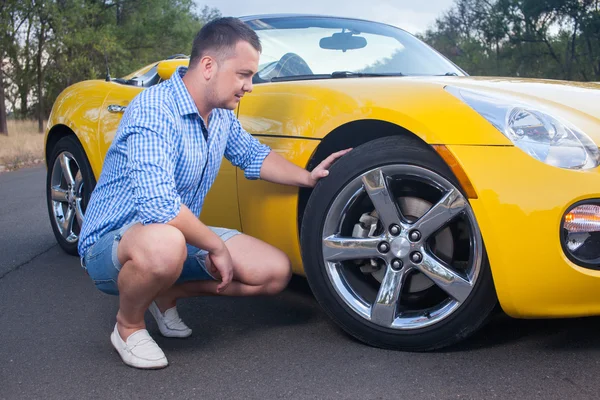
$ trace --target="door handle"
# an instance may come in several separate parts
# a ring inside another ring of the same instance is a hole
[[[122,113],[125,111],[126,107],[127,106],[122,106],[114,104],[112,104],[107,107],[107,108],[109,112],[114,113]]]

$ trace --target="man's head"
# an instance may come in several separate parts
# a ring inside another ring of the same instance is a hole
[[[193,81],[193,90],[200,90],[197,97],[192,93],[194,98],[201,98],[209,109],[216,108],[235,109],[242,95],[252,90],[252,76],[257,72],[259,57],[262,48],[258,37],[253,30],[237,18],[226,17],[214,20],[206,24],[199,32],[194,40],[189,65],[188,73]]]

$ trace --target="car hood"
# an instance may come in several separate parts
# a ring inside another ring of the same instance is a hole
[[[445,88],[449,86],[484,92],[491,95],[496,94],[503,97],[515,98],[515,103],[520,102],[527,104],[534,108],[539,108],[557,117],[561,117],[578,127],[589,136],[600,146],[600,83],[592,82],[578,82],[551,80],[508,78],[471,77],[430,77],[430,81],[440,85]]]
[[[502,78],[460,77],[455,77],[451,79],[440,79],[440,84],[449,85],[477,90],[495,91],[507,95],[511,95],[529,103],[542,103],[546,105],[561,106],[577,112],[582,112],[593,118],[600,120],[600,83],[531,79]]]

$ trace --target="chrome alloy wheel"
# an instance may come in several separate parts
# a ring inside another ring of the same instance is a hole
[[[84,186],[80,167],[74,157],[70,152],[64,151],[59,154],[54,163],[51,174],[51,188],[52,210],[54,221],[60,233],[65,240],[70,243],[75,243],[78,239],[83,220],[82,200],[84,191]]]
[[[475,286],[482,265],[483,243],[474,214],[467,200],[454,185],[437,173],[421,167],[396,164],[373,169],[355,178],[337,194],[328,210],[322,233],[322,252],[329,279],[340,298],[359,316],[381,327],[402,330],[423,328],[441,321],[454,313],[468,297]],[[370,229],[369,235],[356,236],[356,225],[367,214],[377,217],[376,229]],[[420,204],[434,205],[410,217],[406,200],[421,198]]]

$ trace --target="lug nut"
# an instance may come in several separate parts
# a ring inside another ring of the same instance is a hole
[[[402,270],[403,265],[402,261],[398,259],[394,259],[391,264],[392,269],[396,271],[399,271],[401,268]]]
[[[388,243],[386,242],[381,242],[378,246],[378,248],[379,252],[383,253],[387,253],[390,249],[390,247]]]
[[[399,226],[394,224],[394,225],[391,226],[389,230],[392,235],[396,236],[400,234],[400,228]]]
[[[419,231],[415,230],[414,230],[409,233],[409,238],[412,242],[416,242],[420,240],[421,238],[421,234]]]
[[[411,261],[414,263],[419,263],[421,262],[423,258],[421,253],[419,252],[413,252],[410,257],[411,257]]]

